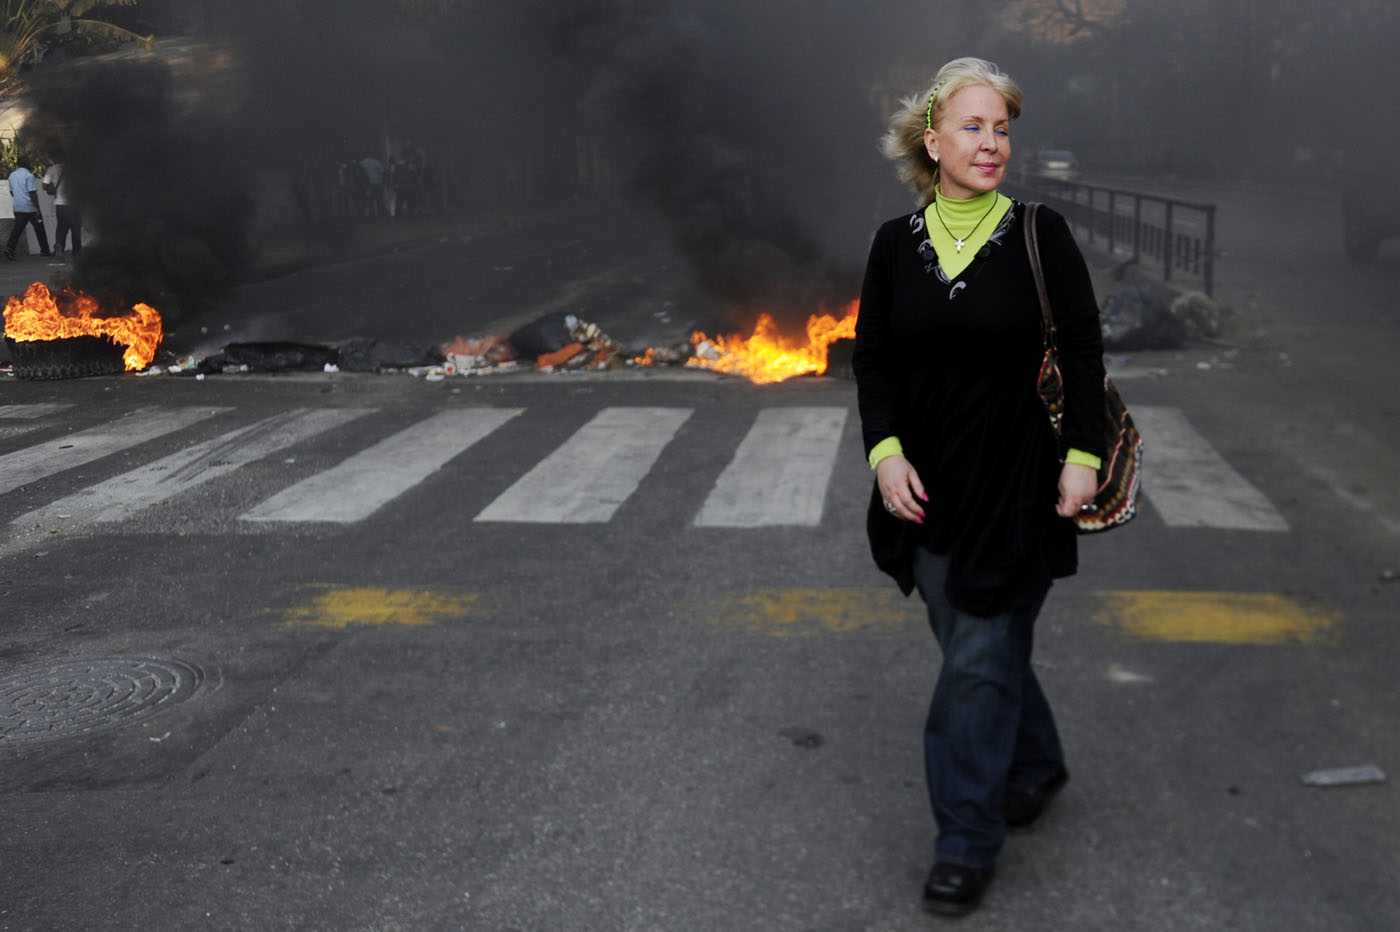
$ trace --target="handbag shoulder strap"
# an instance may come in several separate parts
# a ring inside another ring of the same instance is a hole
[[[1056,331],[1044,278],[1038,244],[1036,221],[1039,206],[1038,202],[1028,202],[1026,206],[1026,214],[1024,220],[1024,234],[1042,315],[1042,327],[1043,341],[1048,348],[1057,350]]]

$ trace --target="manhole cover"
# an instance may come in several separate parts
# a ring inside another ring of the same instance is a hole
[[[0,747],[13,744],[43,742],[120,727],[149,717],[190,697],[204,681],[204,671],[184,661],[146,657],[117,656],[70,660],[33,665],[0,676]]]

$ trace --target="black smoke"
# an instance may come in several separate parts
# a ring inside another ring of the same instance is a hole
[[[882,116],[867,96],[873,80],[887,70],[873,17],[836,3],[640,0],[401,3],[384,0],[246,0],[237,4],[199,3],[194,40],[233,50],[242,83],[229,101],[192,98],[182,92],[191,75],[153,63],[70,66],[35,85],[35,130],[62,141],[90,221],[103,234],[76,269],[83,285],[146,299],[175,315],[194,312],[241,279],[254,255],[247,236],[260,169],[296,174],[412,140],[424,146],[460,203],[526,211],[556,199],[605,191],[625,208],[654,212],[669,222],[675,248],[697,280],[744,324],[761,308],[796,324],[820,304],[835,305],[853,298],[869,233],[883,212],[870,192],[890,186],[891,173],[874,153]],[[579,173],[580,152],[587,150],[605,179]]]
[[[728,324],[750,324],[757,308],[774,312],[782,323],[799,324],[820,304],[833,305],[854,298],[865,243],[873,224],[872,181],[887,174],[873,150],[881,118],[866,98],[872,75],[883,68],[860,16],[833,4],[778,0],[757,4],[726,0],[705,4],[610,0],[587,6],[537,0],[477,14],[479,18],[465,33],[502,35],[513,61],[487,60],[533,91],[506,105],[568,141],[569,135],[597,141],[629,198],[667,219],[675,247],[700,282],[730,310]]]
[[[760,307],[801,322],[819,304],[835,304],[852,298],[872,214],[862,195],[874,175],[889,175],[873,153],[880,118],[867,101],[868,74],[880,70],[879,57],[862,55],[860,18],[834,5],[775,0],[760,5],[728,0],[699,5],[670,0],[597,0],[591,3],[533,0],[504,4],[442,3],[417,16],[382,0],[300,0],[289,17],[257,1],[213,13],[220,36],[240,42],[260,108],[256,122],[279,146],[269,157],[315,165],[410,138],[425,147],[464,200],[522,209],[605,188],[627,208],[656,212],[666,221],[693,277],[746,324]],[[580,170],[583,152],[599,163]]]
[[[85,228],[102,233],[76,256],[73,282],[117,312],[140,300],[157,307],[169,323],[198,310],[241,281],[253,259],[247,232],[254,207],[237,136],[196,103],[178,101],[171,67],[158,61],[84,61],[41,75],[32,86],[33,114],[25,125],[25,143],[64,163],[65,187],[72,201],[82,207]]]

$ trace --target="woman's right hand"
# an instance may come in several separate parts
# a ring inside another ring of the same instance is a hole
[[[929,500],[916,471],[905,457],[895,454],[880,461],[876,470],[877,482],[886,510],[899,519],[921,524],[925,516],[921,503]]]

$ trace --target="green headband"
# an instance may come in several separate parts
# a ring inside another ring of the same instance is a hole
[[[926,128],[932,129],[932,116],[934,104],[937,94],[946,81],[939,81],[934,87],[930,95],[927,107],[926,116]]]

